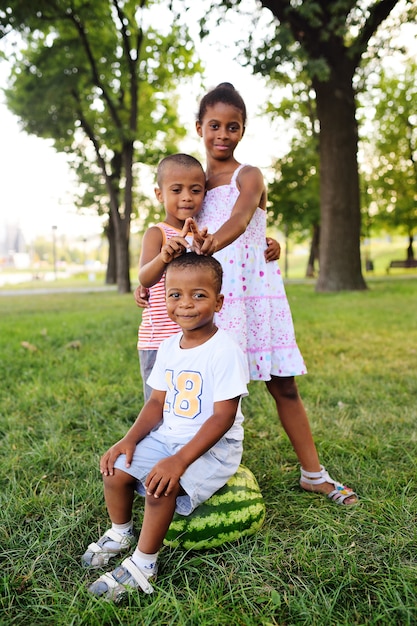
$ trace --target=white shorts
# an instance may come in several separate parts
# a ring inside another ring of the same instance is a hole
[[[242,441],[231,440],[224,437],[207,452],[190,465],[180,479],[180,483],[186,495],[177,496],[176,512],[184,516],[188,515],[199,505],[204,502],[223,486],[236,472],[241,461],[243,448]],[[152,432],[137,444],[130,468],[125,468],[125,455],[121,455],[117,458],[114,467],[127,473],[137,479],[138,483],[136,489],[140,495],[145,496],[146,492],[144,485],[148,474],[158,461],[174,454],[184,446],[186,442],[179,443],[157,432]]]

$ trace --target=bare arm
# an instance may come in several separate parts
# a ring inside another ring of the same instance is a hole
[[[161,230],[157,227],[150,227],[145,233],[142,242],[142,246],[139,267],[139,281],[142,286],[147,287],[152,286],[158,282],[164,273],[166,265],[162,261],[160,254],[163,243],[163,236]]]
[[[236,240],[240,235],[244,233],[257,207],[264,203],[266,195],[263,177],[259,169],[254,167],[245,167],[239,174],[238,181],[240,192],[233,209],[230,217],[213,235],[215,250],[220,250]],[[202,253],[207,254],[207,245],[203,244],[201,249]]]
[[[163,245],[163,235],[158,227],[151,227],[145,234],[143,238],[139,274],[139,281],[142,286],[148,288],[154,285],[160,280],[166,269],[166,266],[176,257],[182,254],[190,245],[185,238],[189,231],[189,220],[193,218],[188,218],[185,222],[182,230],[180,234],[171,238]]]
[[[149,494],[157,498],[163,495],[169,495],[187,468],[221,439],[234,423],[239,400],[239,397],[215,403],[213,415],[203,424],[194,437],[177,453],[158,462],[147,476],[146,487]]]
[[[161,391],[153,390],[149,399],[140,412],[135,422],[123,438],[117,442],[101,457],[100,464],[100,472],[104,475],[113,475],[114,469],[114,464],[117,458],[122,454],[126,454],[126,467],[130,466],[136,445],[140,441],[161,421],[163,414],[163,408],[165,400],[165,391]]]

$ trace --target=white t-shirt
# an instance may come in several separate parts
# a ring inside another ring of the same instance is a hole
[[[194,348],[184,349],[180,348],[181,332],[163,341],[159,348],[155,364],[147,382],[153,389],[166,391],[163,421],[157,431],[182,441],[191,439],[207,419],[212,416],[215,402],[226,400],[247,395],[247,385],[249,378],[246,356],[235,342],[225,331],[218,329],[215,335],[203,344]],[[243,440],[242,414],[239,405],[234,423],[225,436],[237,440]]]

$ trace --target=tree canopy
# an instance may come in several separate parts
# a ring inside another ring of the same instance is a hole
[[[273,163],[273,178],[268,186],[268,196],[269,200],[268,219],[276,224],[283,224],[286,236],[293,235],[302,239],[308,234],[311,238],[310,253],[306,271],[307,276],[315,276],[315,263],[318,258],[320,216],[319,191],[319,178],[318,123],[315,102],[309,82],[306,77],[301,81],[298,76],[294,81],[287,80],[285,95],[276,106],[270,101],[265,109],[269,115],[280,119],[283,126],[290,120],[292,137],[288,152]]]
[[[356,85],[358,70],[370,47],[370,41],[400,0],[334,0],[330,3],[326,0],[260,0],[259,5],[270,11],[271,19],[268,25],[262,24],[262,33],[248,28],[248,45],[244,44],[248,62],[255,71],[275,81],[285,81],[289,72],[304,72],[308,75],[315,93],[319,125],[321,234],[320,239],[320,270],[317,291],[334,291],[366,288],[361,269],[360,249],[361,217],[357,153],[358,149],[358,124],[356,114]],[[403,0],[403,20],[412,19],[416,12],[415,2]],[[219,0],[214,3],[227,9],[240,10],[239,0]]]
[[[116,276],[119,292],[130,291],[129,264],[129,241],[131,217],[134,205],[136,162],[155,163],[163,154],[175,151],[177,140],[185,134],[177,119],[175,91],[179,80],[193,74],[200,68],[187,29],[163,3],[153,0],[96,0],[93,4],[81,0],[37,0],[35,8],[24,0],[17,0],[11,5],[0,4],[0,31],[3,36],[18,33],[22,44],[16,47],[9,86],[6,92],[8,106],[20,119],[25,130],[38,136],[52,138],[56,149],[72,155],[72,163],[84,191],[82,195],[84,202],[97,202],[101,211],[109,214],[107,231],[110,245],[109,282]],[[104,190],[107,197],[107,207],[102,201]],[[157,22],[161,27],[159,31],[151,25]]]
[[[364,178],[367,191],[367,199],[370,204],[369,211],[378,223],[390,227],[397,227],[408,235],[410,243],[408,254],[414,256],[412,244],[417,225],[417,64],[411,60],[402,71],[386,70],[381,73],[372,91],[372,98],[376,103],[374,108],[375,112],[367,150],[368,159],[364,166],[365,171]]]

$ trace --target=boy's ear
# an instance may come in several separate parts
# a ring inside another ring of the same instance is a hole
[[[163,203],[163,199],[161,189],[157,187],[154,188],[155,195],[157,199],[160,203]]]
[[[202,136],[202,128],[201,124],[197,119],[196,123],[196,127],[197,133],[201,138]]]

